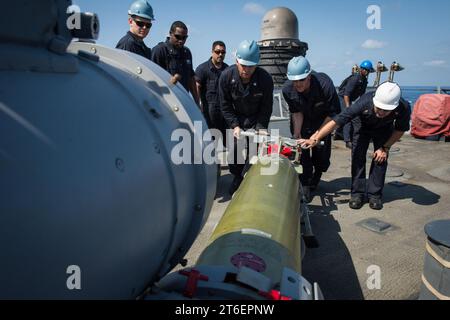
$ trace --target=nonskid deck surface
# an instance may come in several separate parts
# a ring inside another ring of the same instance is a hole
[[[406,135],[392,149],[383,200],[384,208],[380,211],[373,211],[367,203],[359,210],[350,210],[348,203],[350,196],[350,150],[345,148],[343,141],[333,141],[332,162],[330,169],[323,176],[318,189],[313,193],[314,197],[309,205],[312,212],[311,223],[315,234],[320,244],[320,248],[307,250],[303,263],[303,276],[311,282],[318,282],[326,299],[416,299],[419,295],[424,258],[426,237],[423,230],[424,225],[431,221],[441,219],[450,219],[450,143],[422,141]],[[212,211],[206,224],[187,256],[188,265],[193,265],[204,248],[214,228],[220,219],[230,200],[227,190],[232,178],[225,166],[222,170]],[[390,224],[391,228],[381,233],[374,232],[362,227],[361,223],[370,218],[374,218]]]

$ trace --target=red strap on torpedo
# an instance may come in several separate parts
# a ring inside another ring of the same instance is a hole
[[[268,292],[259,291],[259,295],[269,300],[275,300],[288,301],[293,299],[291,297],[283,296],[281,295],[280,291],[272,290]]]
[[[200,280],[203,281],[207,281],[209,280],[208,276],[203,275],[198,271],[194,269],[189,270],[191,271],[185,271],[183,270],[179,271],[179,274],[183,275],[188,277],[187,281],[183,295],[189,298],[192,298],[196,294],[198,281]]]

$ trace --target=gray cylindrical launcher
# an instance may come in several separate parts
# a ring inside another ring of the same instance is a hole
[[[273,79],[275,87],[281,87],[286,80],[287,65],[292,57],[299,56],[305,56],[308,49],[308,44],[299,40],[298,21],[297,17],[293,11],[284,7],[276,7],[267,12],[263,18],[261,28],[261,38],[258,43],[260,47],[261,57],[260,66],[270,73]]]

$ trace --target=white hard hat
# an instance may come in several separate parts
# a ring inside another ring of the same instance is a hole
[[[376,107],[387,111],[391,111],[395,109],[399,104],[401,96],[401,90],[397,83],[389,82],[385,82],[380,85],[377,89],[374,97],[373,102]]]

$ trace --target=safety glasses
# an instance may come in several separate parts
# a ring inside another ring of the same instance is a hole
[[[138,20],[133,19],[133,20],[139,28],[142,28],[147,27],[145,28],[150,29],[152,27],[152,23],[150,22],[146,22]]]
[[[188,37],[188,35],[173,34],[174,37],[178,40],[183,41],[187,39]]]

